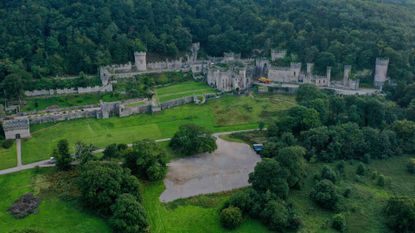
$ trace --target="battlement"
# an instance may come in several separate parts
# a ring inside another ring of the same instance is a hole
[[[146,56],[147,53],[145,52],[136,52],[138,51],[134,52],[134,56]]]
[[[271,52],[271,57],[272,61],[276,61],[275,60],[284,58],[286,56],[287,52],[286,50],[280,50],[272,49]]]

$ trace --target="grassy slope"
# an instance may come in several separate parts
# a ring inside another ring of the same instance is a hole
[[[62,233],[89,233],[94,232],[107,233],[111,232],[106,223],[101,219],[84,212],[75,204],[70,202],[65,202],[59,199],[55,196],[51,196],[43,197],[38,212],[23,219],[18,220],[11,216],[7,211],[14,201],[27,192],[36,192],[38,183],[41,178],[43,173],[51,171],[51,169],[44,169],[37,173],[33,170],[8,175],[0,176],[0,192],[1,196],[0,201],[0,231],[6,233],[16,229],[33,228],[41,230],[45,232]]]
[[[360,233],[368,233],[389,232],[388,228],[384,225],[384,218],[382,214],[382,209],[389,197],[395,194],[402,195],[415,196],[415,176],[406,172],[406,164],[409,157],[396,157],[386,160],[373,161],[368,167],[370,170],[365,177],[358,178],[355,174],[358,162],[347,162],[346,169],[346,177],[341,180],[337,185],[340,194],[348,187],[352,187],[352,194],[350,198],[343,200],[348,209],[345,213],[347,220],[348,228],[347,232]],[[336,232],[327,227],[327,222],[334,214],[335,212],[325,211],[316,206],[308,197],[313,185],[313,175],[319,172],[323,164],[319,163],[317,164],[310,164],[307,172],[308,176],[304,188],[298,191],[292,191],[290,195],[290,201],[294,203],[302,218],[305,226],[300,232]],[[376,186],[376,179],[372,179],[371,174],[375,171],[386,176],[390,183],[384,187]],[[327,164],[334,168],[336,164]]]
[[[156,93],[158,98],[159,98],[159,102],[166,102],[166,101],[175,99],[183,97],[195,95],[200,94],[212,93],[216,92],[216,90],[201,82],[188,81],[183,83],[173,85],[156,89]]]
[[[235,97],[237,96],[229,96],[219,99],[210,101],[206,104],[200,106],[191,104],[171,109],[152,115],[146,114],[123,118],[113,118],[100,120],[94,119],[85,119],[49,124],[35,125],[31,128],[32,134],[32,138],[24,141],[22,150],[24,163],[28,163],[49,158],[53,148],[59,139],[68,139],[72,145],[79,140],[97,145],[100,148],[112,143],[130,143],[140,139],[149,138],[156,139],[170,137],[174,134],[180,125],[188,123],[193,123],[204,126],[213,131],[229,131],[234,130],[256,128],[259,120],[269,120],[278,116],[278,112],[295,105],[293,97],[289,96],[274,95],[274,96],[253,97],[247,96]],[[0,158],[1,163],[4,158]]]

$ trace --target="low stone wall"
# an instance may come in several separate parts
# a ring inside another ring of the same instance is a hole
[[[96,118],[97,116],[100,112],[100,108],[85,108],[87,109],[69,111],[50,113],[44,114],[28,115],[29,120],[31,124],[37,124],[53,122],[57,122],[70,120],[84,118]]]
[[[71,88],[57,89],[43,90],[25,91],[24,94],[29,97],[46,96],[62,95],[69,94],[80,94],[95,93],[99,93],[112,92],[113,88],[112,84],[110,84],[103,86],[85,87]]]
[[[178,106],[194,102],[194,97],[192,96],[188,96],[190,97],[186,97],[169,101],[165,102],[160,104],[161,110],[167,109]]]
[[[151,111],[151,105],[132,106],[124,106],[124,105],[120,107],[119,112],[119,116],[121,117],[125,117],[137,114],[147,113]]]

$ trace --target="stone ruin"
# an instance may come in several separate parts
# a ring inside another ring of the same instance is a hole
[[[374,86],[378,88],[382,89],[386,81],[388,80],[387,75],[388,67],[389,63],[389,59],[387,58],[377,58],[376,61],[375,71],[374,82]]]

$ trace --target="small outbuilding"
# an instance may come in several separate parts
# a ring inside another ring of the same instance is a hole
[[[253,148],[256,153],[259,153],[264,150],[264,145],[262,144],[253,144]]]
[[[17,117],[12,119],[6,120],[3,121],[3,129],[5,134],[5,138],[8,139],[14,139],[29,138],[31,137],[30,130],[30,125],[28,117]]]

